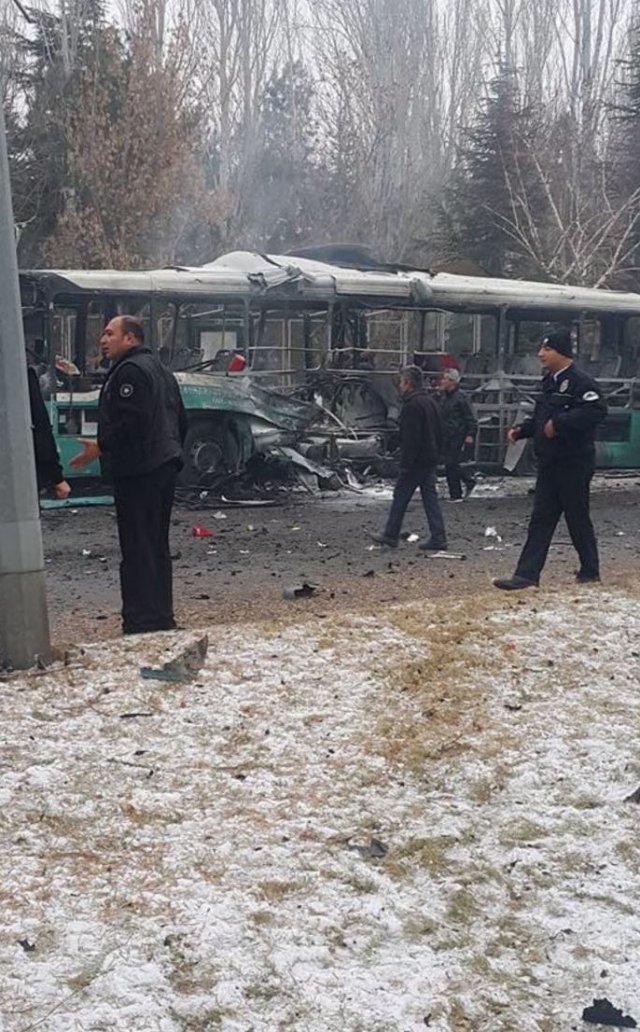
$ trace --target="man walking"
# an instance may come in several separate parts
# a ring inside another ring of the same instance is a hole
[[[597,383],[573,364],[571,334],[566,330],[551,334],[543,340],[538,354],[544,373],[541,393],[537,399],[533,416],[508,432],[511,443],[523,438],[533,438],[538,465],[538,474],[527,538],[512,578],[494,580],[494,586],[504,590],[517,590],[537,585],[559,517],[564,514],[571,539],[581,562],[575,578],[580,583],[598,582],[600,578],[598,549],[589,511],[589,489],[594,470],[595,450],[594,440],[596,427],[606,416],[607,408]]]
[[[477,428],[477,424],[470,404],[460,387],[460,372],[455,368],[446,368],[443,373],[441,384],[442,390],[441,407],[443,430],[443,456],[450,500],[455,503],[463,500],[462,483],[465,487],[465,497],[468,497],[475,487],[475,480],[471,473],[461,468],[461,461],[465,447],[473,445]]]
[[[416,488],[420,489],[430,537],[418,547],[431,551],[445,550],[447,545],[445,528],[436,489],[436,467],[442,444],[442,429],[439,408],[435,400],[423,389],[422,370],[416,366],[407,366],[401,373],[399,388],[403,401],[399,424],[400,434],[400,473],[394,491],[393,501],[384,532],[373,537],[376,542],[391,547],[397,546],[405,512]]]
[[[113,363],[99,397],[98,440],[85,442],[85,451],[71,462],[75,468],[81,468],[100,454],[104,474],[112,479],[122,560],[120,568],[123,628],[125,634],[169,630],[175,627],[172,593],[172,566],[169,545],[169,528],[177,475],[182,465],[182,446],[187,426],[186,415],[176,380],[144,343],[144,327],[137,318],[124,315],[111,319],[104,331],[100,343],[104,356]]]

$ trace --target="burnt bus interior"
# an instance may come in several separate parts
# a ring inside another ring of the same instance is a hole
[[[44,273],[41,287],[36,274],[21,278],[25,336],[30,361],[37,366],[45,391],[70,393],[69,408],[61,420],[60,433],[84,432],[81,413],[70,410],[73,394],[96,390],[106,374],[98,343],[104,326],[115,315],[127,313],[141,317],[150,343],[171,370],[225,375],[234,356],[242,356],[242,372],[256,378],[262,386],[292,392],[310,399],[319,396],[339,421],[361,433],[389,428],[397,409],[395,382],[398,369],[408,363],[419,363],[434,386],[444,365],[455,361],[480,419],[475,459],[482,464],[502,461],[505,435],[521,404],[535,391],[540,375],[536,353],[540,339],[551,330],[569,326],[573,331],[578,363],[603,383],[612,414],[601,431],[623,441],[630,410],[640,407],[640,393],[635,388],[640,348],[640,316],[598,313],[487,307],[487,311],[407,307],[406,303],[380,299],[316,300],[308,297],[210,298],[195,300],[158,294],[51,291]]]

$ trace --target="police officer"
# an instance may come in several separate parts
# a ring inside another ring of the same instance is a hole
[[[597,383],[574,365],[570,332],[566,330],[550,334],[543,341],[538,354],[544,373],[541,393],[536,402],[533,416],[508,432],[510,442],[532,437],[538,464],[538,474],[527,538],[512,578],[494,580],[494,586],[504,590],[516,590],[537,585],[558,520],[564,514],[571,539],[580,559],[580,567],[575,577],[581,584],[600,580],[598,549],[589,511],[589,489],[594,470],[596,425],[606,417],[607,408]]]
[[[111,320],[104,330],[100,343],[104,356],[113,363],[100,393],[97,441],[85,441],[85,450],[71,464],[79,469],[100,454],[103,473],[112,480],[122,558],[120,569],[123,628],[125,634],[169,630],[175,627],[172,593],[172,566],[169,545],[169,528],[177,475],[182,465],[182,444],[187,430],[187,419],[176,380],[144,343],[144,327],[137,318],[123,314]]]

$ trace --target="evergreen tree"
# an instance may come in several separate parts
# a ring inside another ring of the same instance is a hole
[[[312,112],[314,89],[310,75],[302,62],[294,61],[273,74],[266,87],[262,108],[260,143],[251,173],[251,184],[245,200],[245,214],[258,246],[277,253],[305,242],[314,235],[318,202],[319,171],[314,159],[317,131]]]
[[[536,148],[539,131],[535,114],[520,98],[517,73],[512,68],[502,67],[490,84],[488,98],[481,110],[475,125],[468,129],[460,153],[453,184],[446,196],[441,220],[443,233],[449,237],[451,249],[455,257],[472,259],[493,276],[516,276],[530,273],[530,260],[514,237],[513,226],[520,218],[526,220],[539,208],[541,201],[538,177],[532,158]]]
[[[19,255],[22,265],[40,264],[43,258],[42,245],[52,232],[72,185],[69,180],[70,121],[81,81],[86,69],[95,63],[100,52],[100,41],[105,30],[104,0],[70,0],[59,14],[33,9],[28,12],[35,27],[34,35],[17,36],[15,44],[23,54],[25,69],[21,79],[22,99],[21,108],[13,111],[8,119],[10,166],[16,223],[24,228],[19,245]]]

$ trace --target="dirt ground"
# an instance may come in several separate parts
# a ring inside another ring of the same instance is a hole
[[[371,490],[362,495],[346,492],[295,496],[272,508],[175,508],[172,532],[176,612],[180,625],[187,627],[316,614],[320,617],[334,610],[373,609],[388,603],[484,590],[493,576],[511,573],[525,532],[532,498],[526,493],[532,482],[487,479],[464,505],[443,502],[450,549],[465,553],[465,561],[428,559],[412,543],[404,542],[396,551],[372,546],[368,535],[382,528],[389,501],[390,489]],[[42,513],[51,622],[54,640],[59,643],[105,639],[119,635],[118,547],[115,517],[111,507],[54,510]],[[601,547],[604,580],[611,585],[635,577],[640,567],[640,538],[637,515],[640,479],[598,477],[594,485],[592,509]],[[571,581],[576,559],[563,524],[557,533],[543,578],[547,586]],[[423,514],[416,496],[405,519],[405,532],[423,534]],[[306,581],[317,586],[312,598],[284,600],[283,590]],[[211,529],[213,538],[192,537],[195,525]],[[503,541],[485,532],[493,527]]]

